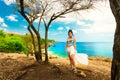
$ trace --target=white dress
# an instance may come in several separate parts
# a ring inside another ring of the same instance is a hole
[[[68,49],[68,53],[69,51],[71,56],[73,53],[75,56],[76,63],[85,64],[83,65],[88,65],[88,55],[84,53],[77,53],[77,52],[74,48],[74,46],[71,46],[66,49]]]
[[[84,53],[77,53],[77,52],[76,50],[75,57],[76,63],[80,63],[86,65],[88,65],[88,55]]]

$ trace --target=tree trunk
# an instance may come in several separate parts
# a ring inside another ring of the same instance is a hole
[[[48,30],[50,25],[53,20],[52,18],[54,17],[52,16],[49,22],[48,23],[47,25],[44,19],[43,19],[45,30],[45,62],[48,63],[49,62],[48,55],[48,50],[47,52],[48,44]]]
[[[28,31],[29,31],[32,38],[32,42],[34,49],[32,50],[36,51],[35,41],[34,36],[30,28],[30,24],[28,27]]]
[[[38,39],[39,40],[40,40],[40,35],[37,34],[39,33],[35,28],[33,24],[32,23],[34,22],[30,22],[30,19],[25,15],[24,8],[24,0],[19,0],[20,6],[20,12],[18,9],[18,11],[26,20],[30,26],[32,30],[33,30],[36,35]],[[41,48],[39,43],[41,42],[39,41],[38,42],[39,46],[38,44],[39,48],[38,46],[40,52],[35,51],[35,56],[37,61],[39,61],[40,59],[40,62],[42,58],[40,57],[43,56],[38,53],[41,53]]]
[[[38,32],[33,25],[29,20],[29,19],[25,14],[21,12],[20,14],[24,17],[30,26],[30,27],[34,32],[37,36],[38,34]],[[42,61],[42,59],[40,53],[41,52],[36,51],[36,46],[34,44],[35,50],[34,48],[35,52],[34,50],[35,57],[37,61]],[[40,38],[39,37],[39,39],[40,39]],[[39,41],[38,40],[38,42],[39,42]]]
[[[111,80],[120,80],[120,0],[108,0],[110,1],[110,5],[111,9],[116,21],[116,29],[114,37],[114,41],[113,52],[113,57],[111,71]]]
[[[42,57],[41,44],[41,37],[39,32],[40,30],[40,25],[42,17],[41,17],[38,24],[38,32],[37,36],[38,44],[38,54],[40,54],[40,58],[42,62]]]
[[[37,37],[38,43],[37,48],[38,46],[38,52],[36,48],[36,51],[34,52],[36,60],[38,61],[42,61],[41,49],[40,44],[40,35],[39,35],[37,30],[34,30],[35,33]],[[33,26],[35,28],[32,24],[31,27],[33,30]]]
[[[36,45],[35,45],[35,39],[34,39],[34,36],[30,28],[30,25],[28,26],[28,30],[30,33],[32,38],[33,47],[34,47],[34,54],[35,54],[35,57],[37,61],[42,61],[42,55],[41,55],[40,37],[38,33],[37,38],[38,39],[38,52],[36,48]],[[31,24],[31,23],[30,23]]]
[[[32,56],[34,54],[34,52],[36,52],[36,46],[35,46],[35,38],[30,28],[30,25],[27,28],[30,33],[32,39],[33,51],[28,53],[28,56],[31,53]],[[35,51],[33,52],[33,51]],[[37,59],[36,60],[37,60]]]
[[[48,57],[48,50],[47,52],[48,44],[48,27],[46,27],[45,31],[46,29],[45,34],[45,62],[48,63],[49,62]]]
[[[39,33],[39,31],[37,35],[38,47],[38,52],[40,60],[42,61],[42,57],[41,44],[41,38]]]

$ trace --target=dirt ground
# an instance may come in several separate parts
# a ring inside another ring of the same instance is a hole
[[[69,60],[65,58],[60,58],[52,57],[49,59],[50,63],[49,64],[41,63],[36,62],[33,56],[27,56],[23,54],[11,53],[8,54],[4,53],[0,53],[0,80],[110,80],[111,61],[111,60],[112,59],[100,57],[90,57],[89,60],[89,65],[85,66],[86,65],[78,64],[77,67],[78,73],[73,73],[73,72],[69,70]]]

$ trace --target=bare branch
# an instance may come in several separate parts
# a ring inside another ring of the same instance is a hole
[[[42,6],[43,10],[39,20],[38,27],[38,33],[40,29],[40,24],[43,16],[48,4],[47,3],[44,9],[43,4]],[[45,22],[45,24],[46,24],[46,23]]]
[[[44,19],[45,18],[42,18],[45,26],[46,28],[47,25]]]
[[[87,5],[81,5],[80,7],[74,6],[77,4],[81,3],[81,0],[79,0],[74,2],[68,1],[69,7],[69,8],[62,11],[56,13],[53,19],[54,20],[59,17],[61,16],[69,13],[78,11],[88,9],[92,7],[93,5],[91,0],[90,1]]]

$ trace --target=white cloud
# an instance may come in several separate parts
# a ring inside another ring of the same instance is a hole
[[[0,23],[4,22],[4,19],[0,17]]]
[[[77,20],[79,21],[75,22],[79,25],[85,25],[85,22]]]
[[[24,28],[27,28],[27,26],[24,26]]]
[[[63,30],[63,27],[58,27],[58,30]]]
[[[71,28],[67,26],[66,29],[69,30]]]
[[[84,21],[78,20],[77,19],[76,24],[81,26],[88,27],[92,26],[92,23],[87,23]]]
[[[78,33],[77,30],[72,30],[74,34]]]
[[[102,33],[100,34],[109,33],[114,33],[115,29],[115,25],[116,25],[114,18],[110,9],[109,2],[108,1],[104,2],[99,2],[99,5],[97,2],[96,7],[97,8],[93,11],[92,9],[91,12],[88,13],[84,12],[82,13],[84,14],[83,18],[85,19],[89,19],[94,21],[94,22],[90,27],[89,29],[80,29],[83,31],[89,34],[90,33]]]
[[[8,27],[8,25],[4,23],[2,23],[1,26],[4,27]]]
[[[13,14],[9,15],[11,16],[6,16],[8,20],[13,21],[19,21],[15,18],[17,18],[17,16]]]
[[[16,0],[4,0],[5,4],[8,5],[12,4],[16,2]]]
[[[9,26],[4,22],[4,18],[1,18],[0,16],[0,26],[4,27],[5,28]]]

